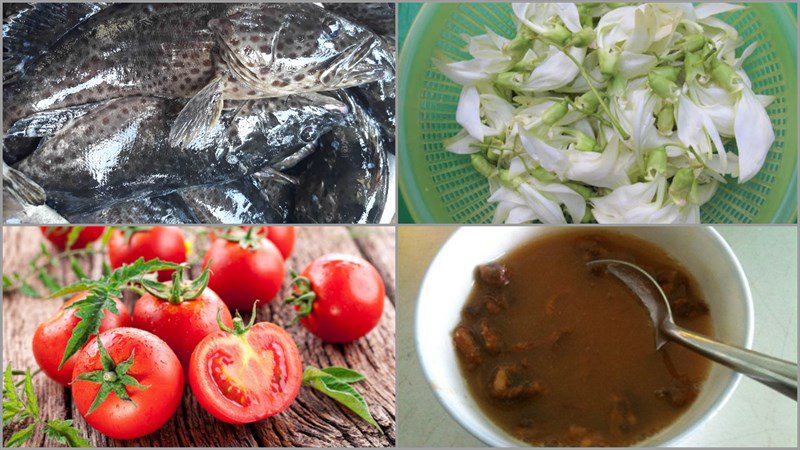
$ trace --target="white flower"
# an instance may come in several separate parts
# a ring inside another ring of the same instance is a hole
[[[685,146],[692,148],[705,158],[711,158],[715,151],[720,156],[723,169],[727,168],[726,157],[727,155],[718,132],[711,118],[708,114],[704,114],[703,110],[692,102],[686,95],[680,95],[676,108],[677,128],[678,137]]]
[[[586,203],[582,196],[568,187],[558,183],[543,183],[531,177],[527,182],[520,184],[515,191],[505,186],[498,186],[487,201],[498,204],[494,219],[496,223],[518,223],[537,220],[547,224],[566,224],[567,220],[562,210],[561,205],[565,206],[573,222],[580,222],[585,213]]]
[[[625,151],[623,155],[619,139],[616,135],[607,145],[603,152],[582,151],[571,149],[566,151],[569,164],[565,174],[567,179],[577,181],[594,186],[608,188],[615,188],[629,183],[627,172],[633,160],[631,153]]]
[[[519,86],[519,90],[523,91],[538,92],[554,90],[565,86],[571,83],[579,73],[579,67],[563,52],[554,46],[550,46],[547,56],[531,73]],[[568,53],[580,63],[582,63],[586,49],[572,47]]]
[[[762,167],[768,152],[774,142],[775,137],[771,122],[764,108],[749,87],[745,87],[740,92],[740,97],[736,105],[734,127],[739,159],[739,183],[743,183],[753,178]]]
[[[515,3],[511,5],[514,14],[520,22],[532,30],[539,34],[549,32],[553,27],[553,22],[555,18],[559,18],[565,27],[572,32],[577,32],[582,28],[580,22],[578,10],[575,4],[571,3],[549,3],[527,2],[525,3]]]
[[[567,156],[563,150],[552,146],[539,139],[532,130],[517,130],[520,143],[527,154],[542,167],[547,171],[555,173],[561,178],[566,171],[569,161]]]

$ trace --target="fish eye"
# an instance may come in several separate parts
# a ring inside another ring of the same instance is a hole
[[[299,137],[305,142],[310,142],[313,140],[314,134],[314,127],[310,126],[305,126],[300,132]]]

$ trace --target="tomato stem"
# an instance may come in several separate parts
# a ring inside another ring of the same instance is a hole
[[[284,304],[290,304],[295,306],[296,314],[290,325],[294,325],[298,323],[301,318],[306,317],[313,311],[313,304],[316,299],[316,294],[313,290],[310,280],[306,277],[298,275],[295,271],[289,271],[293,281],[291,284],[294,288],[294,293],[284,301]]]

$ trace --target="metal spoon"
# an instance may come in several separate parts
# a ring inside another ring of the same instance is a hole
[[[667,297],[658,284],[645,270],[631,263],[610,259],[590,261],[589,266],[605,266],[606,270],[620,280],[637,295],[648,310],[655,327],[656,348],[660,349],[667,341],[673,341],[770,387],[797,401],[797,364],[779,359],[753,351],[715,341],[707,337],[682,328],[675,324]]]

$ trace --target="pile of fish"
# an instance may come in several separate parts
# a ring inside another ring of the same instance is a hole
[[[4,222],[13,223],[373,223],[384,219],[393,167],[395,125],[394,4],[292,4],[282,3],[222,4],[122,4],[42,3],[15,7],[4,14],[3,133]]]

